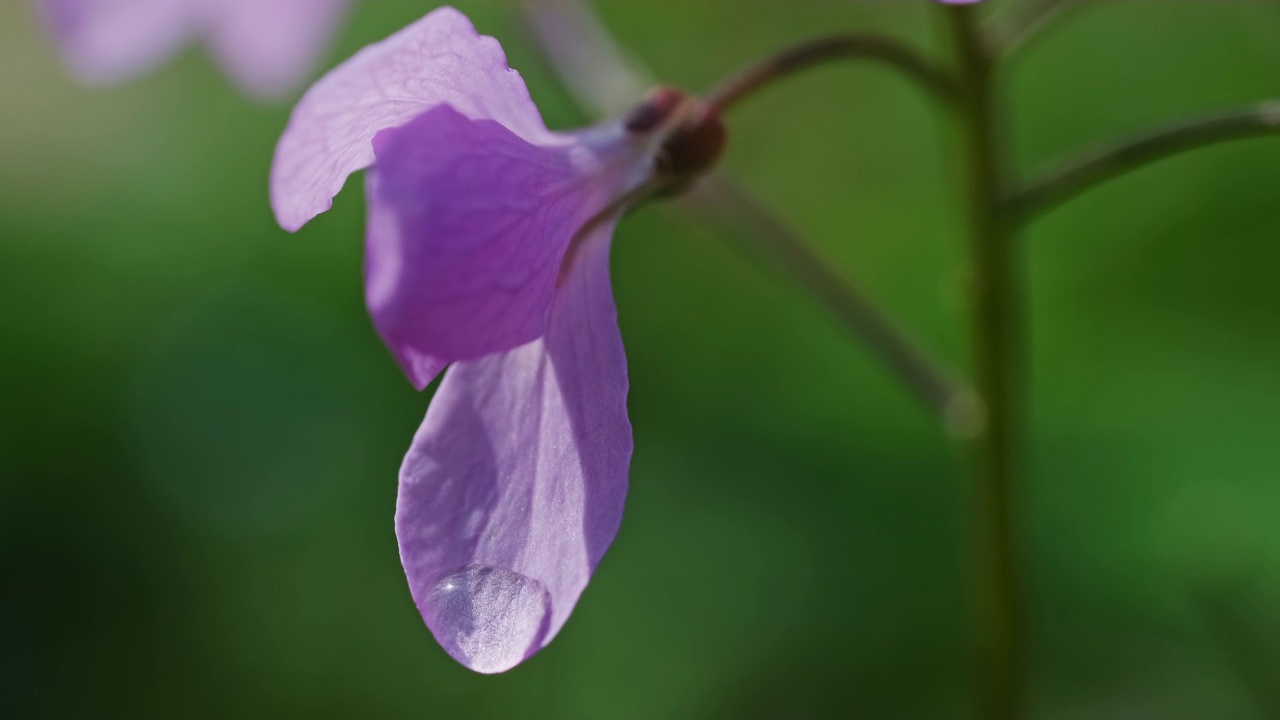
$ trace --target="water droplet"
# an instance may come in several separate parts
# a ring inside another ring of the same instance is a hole
[[[541,582],[510,570],[484,565],[470,565],[442,578],[432,589],[422,609],[427,624],[443,648],[456,660],[477,672],[496,673],[508,670],[523,660],[545,632],[545,621],[549,615],[551,606],[549,593]]]

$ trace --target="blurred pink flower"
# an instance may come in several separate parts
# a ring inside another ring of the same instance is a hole
[[[35,0],[66,64],[76,76],[91,84],[109,84],[122,81],[150,70],[191,42],[202,41],[218,64],[247,93],[262,100],[282,96],[302,82],[317,63],[345,13],[348,0]]]

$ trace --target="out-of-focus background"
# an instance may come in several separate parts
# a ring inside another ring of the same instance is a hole
[[[944,433],[798,288],[676,208],[649,207],[621,225],[614,258],[618,304],[630,361],[636,448],[626,519],[618,539],[558,640],[531,661],[500,677],[470,674],[440,651],[416,613],[402,577],[391,523],[398,465],[430,397],[413,391],[377,340],[361,304],[363,199],[356,183],[296,237],[276,228],[266,202],[268,161],[289,109],[245,101],[197,49],[122,88],[89,90],[65,76],[28,3],[6,0],[0,7],[0,532],[7,716],[63,718],[810,718],[962,718],[971,715],[967,472]],[[1025,236],[1031,333],[1029,478],[1021,498],[1034,644],[1036,718],[1280,718],[1280,141],[1264,139],[1218,146],[1138,172],[1054,212]],[[890,71],[863,65],[817,70],[758,97],[734,114],[726,168],[939,353],[959,364],[965,356],[962,245],[950,130],[931,103]],[[1095,2],[1009,68],[1014,148],[1024,169],[1094,141],[1167,118],[1280,94],[1280,5],[1206,2]],[[696,90],[766,50],[836,28],[884,29],[938,49],[939,29],[927,3],[745,0],[613,0],[600,3],[607,25],[664,79]],[[484,32],[500,37],[553,128],[585,121],[501,3],[459,2]],[[432,2],[363,0],[326,60],[327,67],[423,14]]]

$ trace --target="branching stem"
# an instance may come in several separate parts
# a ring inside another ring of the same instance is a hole
[[[1131,137],[1110,143],[1049,169],[1012,191],[1006,199],[1006,209],[1016,223],[1022,223],[1110,179],[1180,153],[1223,142],[1266,135],[1280,135],[1280,101],[1270,101],[1235,110],[1182,121],[1136,134]]]
[[[847,33],[818,38],[783,50],[752,65],[729,78],[705,96],[707,103],[723,112],[767,85],[801,70],[836,61],[859,60],[874,60],[898,69],[945,103],[954,102],[956,94],[955,82],[948,73],[901,41],[875,33]]]
[[[941,6],[957,55],[955,74],[897,40],[870,32],[833,35],[794,46],[748,67],[705,95],[706,102],[723,113],[780,78],[830,61],[866,59],[895,67],[955,112],[960,121],[966,180],[971,279],[975,393],[923,353],[911,340],[772,215],[721,177],[706,177],[689,198],[694,208],[752,242],[780,268],[790,272],[953,430],[970,440],[975,470],[977,586],[977,659],[981,676],[982,719],[1023,720],[1027,709],[1028,657],[1017,522],[1022,391],[1018,249],[1014,235],[1019,227],[1045,211],[1106,180],[1180,152],[1228,140],[1280,133],[1280,100],[1163,127],[1100,148],[1049,170],[1026,183],[1015,184],[1005,166],[1002,105],[997,86],[997,63],[1039,35],[1067,10],[1084,5],[1087,0],[1025,0],[1003,24],[984,34],[977,9],[970,5]],[[597,111],[618,112],[645,82],[582,0],[521,0],[545,49],[581,103]]]

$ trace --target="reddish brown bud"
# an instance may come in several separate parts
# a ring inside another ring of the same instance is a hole
[[[684,125],[674,131],[662,146],[665,165],[663,169],[678,178],[693,178],[710,170],[722,155],[727,137],[726,129],[718,112],[713,108],[703,107]]]
[[[726,139],[726,129],[717,110],[694,97],[674,87],[660,86],[649,93],[648,97],[624,118],[624,126],[629,133],[656,142],[654,163],[656,176],[664,184],[664,193],[675,193],[688,188],[697,177],[710,170],[722,154]]]

